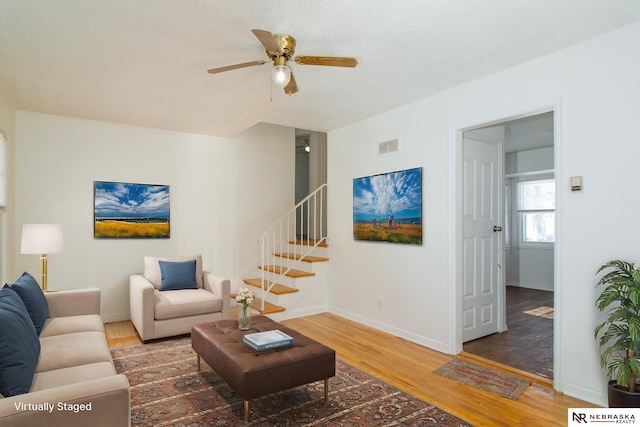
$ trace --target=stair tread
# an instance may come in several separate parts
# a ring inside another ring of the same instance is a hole
[[[290,244],[302,245],[307,246],[316,246],[316,241],[314,240],[297,240],[293,241],[289,241]],[[318,247],[328,247],[328,243],[325,240],[317,244]]]
[[[261,304],[262,300],[260,298],[256,297],[252,303],[250,304],[251,308],[256,310],[263,314],[271,314],[285,311],[285,308],[277,305],[272,304],[267,301],[264,302],[265,309],[261,311]]]
[[[316,275],[315,273],[303,271],[302,270],[290,269],[284,276],[295,278],[307,277]],[[286,268],[278,265],[268,265],[260,268],[264,268],[266,272],[267,271],[278,274],[283,274]]]
[[[251,308],[263,314],[271,314],[280,312],[284,312],[286,310],[284,307],[272,304],[267,301],[264,302],[265,309],[261,311],[261,306],[262,300],[256,296],[254,300],[250,305]],[[235,301],[236,294],[231,294],[231,298]]]
[[[324,262],[329,261],[329,258],[309,255],[304,256],[304,258],[301,254],[297,254],[288,252],[289,253],[275,253],[274,255],[279,257],[297,260],[301,260],[307,262]]]
[[[278,283],[275,283],[269,292],[274,294],[279,295],[291,293],[298,292],[298,289],[289,287]],[[258,288],[259,290],[261,287],[261,278],[253,278],[251,279],[243,279],[244,283]],[[266,286],[270,286],[274,283],[265,279]]]

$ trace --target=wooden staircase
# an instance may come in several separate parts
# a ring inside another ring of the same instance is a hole
[[[325,311],[327,306],[328,270],[328,251],[326,227],[326,214],[327,184],[322,184],[269,227],[258,240],[260,255],[256,263],[247,270],[247,275],[256,275],[242,280],[246,286],[253,289],[256,297],[250,308],[266,315],[275,315],[277,320]],[[286,309],[288,314],[281,315]]]
[[[271,264],[263,266],[258,266],[258,270],[263,270],[270,278],[263,281],[262,277],[243,279],[244,284],[254,291],[256,298],[251,305],[252,309],[262,314],[271,315],[284,312],[286,309],[282,302],[287,301],[287,296],[301,292],[300,281],[313,282],[314,277],[318,274],[314,271],[314,265],[329,262],[329,257],[309,254],[303,256],[298,249],[291,252],[273,252],[274,259],[282,260],[284,264],[294,261],[297,268],[292,268],[279,264]],[[306,246],[315,246],[320,251],[326,251],[328,247],[326,240],[319,243],[300,240],[288,241],[289,246],[295,247]],[[264,302],[259,296],[263,294],[263,286],[266,296]]]

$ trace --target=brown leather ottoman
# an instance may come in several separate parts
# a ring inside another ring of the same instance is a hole
[[[325,380],[325,401],[328,396],[328,380],[335,375],[335,351],[330,348],[264,316],[253,316],[251,330],[243,331],[238,329],[236,320],[230,319],[194,325],[191,334],[192,347],[198,356],[198,370],[200,370],[200,357],[244,400],[245,421],[249,421],[249,403],[251,399],[320,380]],[[260,332],[277,329],[294,338],[294,346],[282,350],[256,354],[242,343],[243,336],[248,333]]]

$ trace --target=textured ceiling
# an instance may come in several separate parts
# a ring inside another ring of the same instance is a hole
[[[231,136],[261,122],[326,132],[554,51],[640,19],[640,0],[547,0],[525,1],[501,0],[348,0],[41,0],[1,0],[0,5],[0,78],[18,109],[219,136]],[[268,64],[212,75],[206,69],[267,58],[261,45],[249,30],[255,28],[290,34],[297,39],[296,54],[346,56],[357,56],[359,64],[355,69],[291,64],[300,92],[290,97],[275,88],[272,103]]]

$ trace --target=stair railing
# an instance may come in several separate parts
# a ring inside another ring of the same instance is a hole
[[[260,268],[261,272],[261,311],[265,309],[266,296],[278,281],[293,269],[316,247],[326,241],[326,206],[327,184],[323,184],[298,203],[265,231],[258,241],[261,252]],[[298,242],[293,247],[293,253],[289,248],[290,242]],[[266,277],[275,277],[271,282]]]

